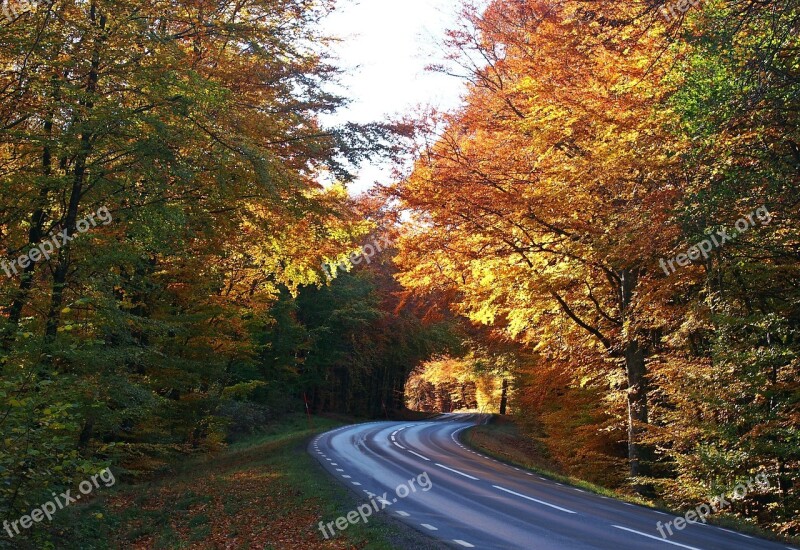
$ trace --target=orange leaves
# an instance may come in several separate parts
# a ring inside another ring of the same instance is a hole
[[[408,271],[400,277],[407,286],[421,290],[432,285],[451,285],[461,292],[456,308],[478,322],[509,321],[510,333],[521,336],[538,310],[552,308],[550,289],[559,289],[583,301],[587,298],[569,288],[586,284],[609,298],[605,270],[612,272],[627,265],[648,265],[670,235],[654,233],[650,227],[662,219],[677,195],[659,190],[666,157],[661,153],[666,137],[659,130],[661,122],[654,114],[655,81],[636,87],[634,79],[645,77],[643,62],[652,52],[652,42],[640,36],[635,52],[620,53],[617,47],[599,42],[593,33],[564,34],[562,30],[576,26],[575,4],[557,7],[534,1],[519,3],[496,1],[482,17],[471,13],[469,22],[478,36],[468,45],[469,34],[453,35],[454,47],[481,53],[486,65],[475,69],[466,107],[444,118],[447,127],[437,143],[426,150],[414,174],[397,189],[406,207],[426,221],[421,233],[404,241],[399,260]],[[615,10],[604,19],[617,22],[624,15]],[[526,15],[523,21],[512,15],[521,9]],[[616,40],[632,41],[622,33]]]

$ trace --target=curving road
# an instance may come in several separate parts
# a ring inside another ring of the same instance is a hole
[[[378,422],[344,427],[319,436],[310,443],[309,450],[331,474],[364,497],[364,502],[393,515],[416,529],[457,548],[505,549],[646,550],[666,550],[680,548],[692,550],[745,549],[784,550],[791,547],[712,526],[692,524],[664,540],[656,527],[675,519],[665,513],[585,492],[499,462],[464,447],[458,439],[458,432],[489,419],[481,415],[446,415],[433,421],[417,422]],[[333,518],[328,518],[330,531],[334,531]]]

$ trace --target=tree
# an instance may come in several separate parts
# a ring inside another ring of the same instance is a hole
[[[0,394],[0,427],[16,439],[0,451],[0,463],[18,465],[1,472],[0,515],[9,517],[98,464],[116,461],[134,472],[144,470],[142,455],[159,462],[177,447],[188,450],[215,446],[224,437],[219,412],[231,398],[258,392],[256,321],[268,324],[269,310],[283,291],[296,293],[301,285],[323,283],[322,260],[352,246],[366,231],[344,189],[354,162],[386,147],[389,128],[382,125],[323,128],[318,115],[338,108],[345,100],[326,91],[339,72],[322,53],[327,38],[319,35],[316,24],[329,8],[306,0],[247,0],[243,2],[93,2],[55,2],[0,25],[0,233],[10,277],[0,280],[3,390]],[[320,182],[327,173],[337,183],[326,187]],[[23,254],[31,258],[10,267]],[[40,254],[47,242],[52,253]]]
[[[468,104],[458,113],[441,117],[444,129],[434,144],[424,149],[414,174],[396,189],[405,207],[416,214],[419,232],[401,244],[402,283],[413,289],[453,286],[456,309],[474,321],[503,326],[511,336],[546,347],[557,354],[586,354],[594,369],[621,366],[625,375],[630,473],[634,478],[642,474],[642,437],[648,418],[647,364],[661,320],[652,316],[652,304],[662,277],[656,260],[669,241],[670,233],[653,235],[649,228],[664,223],[681,191],[670,178],[671,144],[660,128],[671,116],[653,109],[664,90],[653,85],[662,73],[652,72],[648,60],[658,45],[648,33],[634,33],[626,7],[608,7],[606,20],[623,22],[627,30],[582,21],[576,3],[492,2],[483,15],[467,10],[465,26],[449,38],[469,82]]]

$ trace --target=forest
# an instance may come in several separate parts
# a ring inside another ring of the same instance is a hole
[[[464,82],[463,106],[450,112],[424,108],[401,119],[327,126],[321,120],[349,102],[333,89],[342,72],[319,25],[335,2],[311,0],[57,0],[34,3],[5,1],[0,29],[0,520],[13,518],[106,467],[133,484],[184,458],[211,454],[294,413],[385,419],[404,411],[476,410],[509,416],[566,471],[612,488],[684,506],[762,472],[771,485],[732,504],[731,514],[783,535],[800,535],[800,4],[797,0],[491,0],[486,6],[464,0],[459,24],[443,38],[447,59],[428,68]],[[398,175],[359,195],[348,192],[361,163],[377,157],[395,161]]]

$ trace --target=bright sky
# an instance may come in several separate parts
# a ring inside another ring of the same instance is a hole
[[[452,0],[341,0],[337,9],[325,22],[324,29],[327,34],[341,37],[345,40],[333,51],[339,60],[339,66],[351,72],[343,78],[344,95],[353,99],[352,103],[333,117],[328,117],[323,121],[327,124],[350,121],[363,123],[384,120],[389,116],[407,113],[419,105],[431,105],[441,109],[449,109],[459,106],[464,84],[459,79],[425,71],[425,66],[442,60],[443,52],[439,45],[446,30],[454,26],[460,2]],[[391,179],[391,166],[374,163],[364,166],[359,179],[350,189],[355,194],[367,189],[377,181],[388,183]]]

